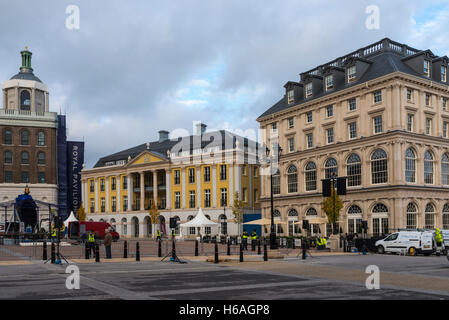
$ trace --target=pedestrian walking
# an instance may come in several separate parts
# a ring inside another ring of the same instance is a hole
[[[111,259],[111,246],[113,239],[112,235],[111,234],[109,229],[105,229],[105,234],[104,243],[106,254],[106,259]]]

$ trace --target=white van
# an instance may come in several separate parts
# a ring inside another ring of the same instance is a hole
[[[423,254],[428,255],[433,252],[433,236],[432,232],[408,231],[400,231],[390,235],[383,240],[379,240],[375,243],[378,253],[382,254],[387,252],[394,253],[399,253],[404,252],[410,253],[412,247],[414,252]]]
[[[443,239],[443,243],[444,249],[447,253],[449,250],[449,230],[441,230],[442,235]]]

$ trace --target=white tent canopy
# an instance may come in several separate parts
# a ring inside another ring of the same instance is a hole
[[[219,224],[212,221],[207,218],[204,214],[201,208],[200,208],[195,218],[190,221],[180,225],[182,227],[209,227],[218,226]]]
[[[64,221],[65,226],[69,227],[68,226],[69,222],[74,222],[78,221],[76,217],[75,218],[74,214],[72,210],[71,213],[69,217]]]

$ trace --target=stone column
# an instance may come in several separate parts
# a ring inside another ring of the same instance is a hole
[[[128,211],[132,211],[132,204],[134,199],[133,198],[133,178],[132,173],[130,173],[127,178],[128,180],[128,193],[127,191],[128,197]]]
[[[46,92],[45,95],[45,112],[49,112],[49,92]]]
[[[97,178],[95,178],[95,186],[94,184],[95,190],[95,212],[98,213],[99,211],[99,193],[98,191],[100,186],[99,185],[99,179]]]
[[[3,98],[2,102],[3,101],[2,103],[3,109],[8,109],[7,100],[7,94],[6,89],[3,93]]]
[[[181,176],[182,190],[181,194],[182,198],[182,201],[181,208],[185,209],[186,207],[186,172],[185,168],[182,168],[180,171]]]
[[[35,101],[36,101],[35,98],[35,88],[32,88],[30,103],[30,110],[36,112],[34,111],[38,111],[36,110]]]
[[[212,200],[212,207],[216,208],[217,206],[217,199],[218,195],[217,188],[217,173],[216,166],[214,163],[212,166],[212,190],[211,194]]]
[[[197,166],[196,169],[196,180],[197,188],[196,193],[197,193],[196,197],[197,203],[197,207],[200,208],[202,207],[202,203],[201,184],[201,166]]]
[[[15,94],[16,110],[20,110],[19,99],[19,89],[17,86],[15,89]]]
[[[117,197],[117,212],[121,212],[122,211],[121,204],[121,177],[119,174],[116,179],[116,183]]]
[[[230,164],[228,166],[229,185],[229,189],[228,194],[229,192],[229,198],[227,206],[231,206],[233,205],[234,197],[234,166]]]
[[[154,172],[153,170],[153,200],[157,208],[158,204],[158,188],[157,177],[158,173],[156,169]]]
[[[106,191],[106,208],[105,212],[110,212],[109,201],[109,181],[110,177],[108,176],[107,175],[105,179],[106,183],[105,185]]]
[[[145,200],[145,180],[144,182],[145,173],[143,172],[139,172],[140,176],[140,209],[141,211],[145,210],[144,202]]]
[[[167,170],[166,173],[166,209],[171,209],[171,174],[170,170]]]
[[[235,188],[235,192],[238,192],[240,200],[241,198],[242,200],[241,185],[241,166],[237,164],[234,168],[235,168]]]

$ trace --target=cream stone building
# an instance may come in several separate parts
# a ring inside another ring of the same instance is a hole
[[[334,172],[347,178],[347,195],[341,196],[344,206],[340,213],[339,223],[344,233],[361,233],[361,220],[368,221],[368,234],[381,235],[402,228],[440,228],[449,229],[449,90],[447,74],[449,58],[436,56],[429,50],[418,50],[386,38],[378,42],[327,63],[301,74],[300,82],[288,82],[285,86],[285,96],[257,119],[261,128],[268,131],[265,143],[272,146],[278,142],[282,149],[278,174],[274,176],[274,207],[278,233],[294,235],[300,231],[301,221],[307,219],[312,225],[312,233],[330,234],[330,226],[322,209],[322,179],[327,179]],[[264,176],[262,182],[262,215],[267,218],[271,217],[270,196],[270,176]]]
[[[150,142],[100,158],[93,168],[83,168],[82,173],[82,197],[88,220],[110,222],[123,237],[154,237],[157,229],[169,235],[169,219],[174,218],[180,223],[184,223],[194,218],[201,207],[207,218],[219,224],[216,229],[208,228],[201,230],[203,235],[210,234],[235,235],[239,234],[239,225],[235,223],[232,209],[236,192],[243,203],[243,213],[260,213],[260,189],[259,166],[257,162],[257,143],[224,130],[207,132],[206,125],[199,123],[194,135],[170,139],[167,131],[159,131],[159,140]],[[194,227],[183,231],[178,227],[175,232],[189,238],[195,238],[198,232]],[[153,203],[157,204],[160,214],[156,221],[152,221],[149,211]]]

